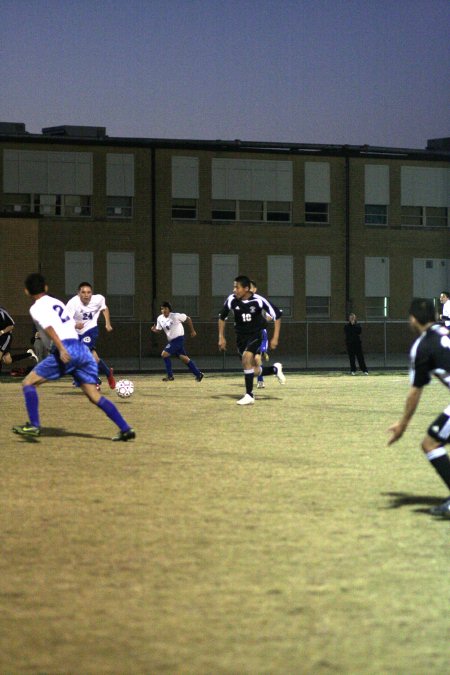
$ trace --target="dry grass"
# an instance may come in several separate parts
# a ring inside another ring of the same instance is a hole
[[[400,414],[408,386],[405,374],[351,377],[340,375],[289,375],[286,388],[269,378],[255,406],[242,408],[235,405],[243,390],[243,376],[209,375],[199,385],[188,374],[164,385],[158,376],[135,376],[136,394],[118,405],[139,433],[135,443],[111,444],[114,426],[65,381],[46,385],[40,390],[42,421],[46,433],[35,443],[10,434],[10,427],[25,420],[19,382],[0,381],[2,412],[0,435],[2,469],[0,593],[0,673],[374,673],[443,675],[450,672],[448,664],[448,521],[433,520],[427,513],[428,507],[446,497],[445,487],[420,455],[419,442],[428,424],[448,404],[445,390],[436,383],[428,387],[409,431],[395,447],[386,448],[386,428]]]

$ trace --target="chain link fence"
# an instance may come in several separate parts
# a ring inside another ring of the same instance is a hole
[[[296,370],[349,369],[349,362],[345,347],[344,322],[328,321],[305,321],[299,322],[283,320],[281,327],[280,343],[277,349],[270,353],[270,363],[281,361],[286,369]],[[139,321],[121,321],[112,319],[113,331],[107,334],[100,321],[100,337],[98,343],[98,353],[118,371],[159,371],[163,367],[160,354],[167,341],[163,333],[153,334],[150,329],[153,322]],[[406,369],[408,365],[408,352],[414,338],[407,321],[361,321],[363,350],[369,370],[376,369]],[[217,343],[218,336],[217,321],[193,322],[198,336],[194,338],[186,335],[186,350],[202,370],[229,371],[240,370],[240,360],[236,351],[233,323],[231,319],[226,328],[227,352],[220,352]],[[31,346],[33,327],[31,323],[16,322],[12,353],[25,350]],[[174,368],[184,370],[185,366],[174,358]]]

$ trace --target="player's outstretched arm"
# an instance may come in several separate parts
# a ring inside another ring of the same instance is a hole
[[[274,330],[273,335],[270,341],[270,348],[272,349],[276,349],[278,345],[281,325],[281,320],[280,318],[275,320],[274,325]]]
[[[186,324],[188,325],[191,337],[196,337],[197,334],[194,328],[192,320],[188,315],[186,318]]]
[[[218,342],[219,349],[222,351],[226,350],[226,340],[224,335],[225,327],[225,321],[219,318],[218,323],[218,329],[219,333]]]
[[[45,332],[50,339],[58,350],[62,363],[68,363],[71,359],[69,352],[65,348],[56,332],[53,327],[49,326],[50,327],[44,328]]]
[[[390,432],[391,436],[388,442],[388,446],[397,441],[402,436],[415,412],[419,403],[422,392],[422,388],[412,386],[406,400],[404,414],[400,419],[388,428],[388,432]]]
[[[111,325],[109,308],[107,307],[104,308],[103,313],[105,320],[105,327],[108,332],[111,332],[113,329],[112,325]]]

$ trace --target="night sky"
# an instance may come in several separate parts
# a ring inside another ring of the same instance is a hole
[[[444,0],[0,0],[1,83],[0,120],[25,123],[28,131],[39,134],[43,127],[64,124],[105,126],[110,136],[241,140],[306,143],[359,144],[424,149],[428,138],[450,136],[450,1]]]

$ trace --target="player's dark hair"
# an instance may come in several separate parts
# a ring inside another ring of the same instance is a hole
[[[92,289],[92,285],[88,282],[84,281],[86,282],[81,282],[78,287],[78,291],[81,290],[82,287],[86,286]]]
[[[162,307],[166,307],[167,308],[171,311],[172,311],[172,304],[167,301],[163,301],[160,306]]]
[[[446,295],[449,299],[450,297],[450,291],[444,291],[446,290],[442,291],[441,290],[441,295]]]
[[[245,275],[238,275],[234,280],[235,282],[239,284],[244,288],[250,288],[251,284],[251,281],[249,277]]]
[[[414,298],[411,303],[409,310],[409,315],[414,317],[420,325],[425,325],[428,323],[436,321],[436,312],[433,301],[429,299],[423,298]]]
[[[46,282],[44,277],[39,273],[30,273],[25,280],[25,287],[30,295],[36,295],[46,292]]]

